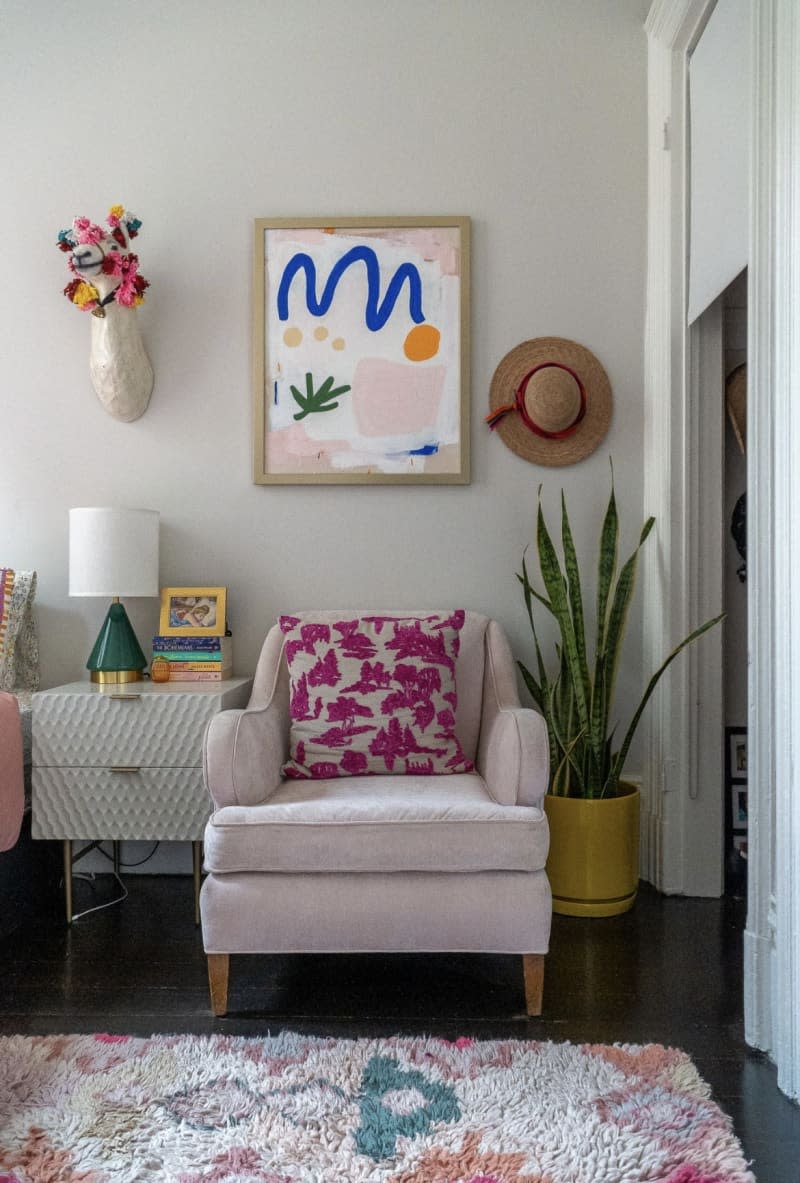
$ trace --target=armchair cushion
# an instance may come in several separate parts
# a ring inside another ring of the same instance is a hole
[[[471,772],[472,764],[464,755],[455,731],[457,701],[455,671],[465,613],[459,610],[446,615],[404,616],[342,614],[339,619],[286,616],[280,618],[290,679],[290,758],[283,768],[283,776],[296,779],[322,779],[371,775],[436,775]]]
[[[285,782],[264,804],[250,807],[228,806],[214,812],[205,834],[205,864],[210,873],[228,873],[240,871],[304,873],[331,872],[438,872],[539,871],[544,867],[548,848],[548,827],[542,810],[534,806],[504,806],[493,801],[482,778],[475,773],[433,778],[422,776],[355,778]]]

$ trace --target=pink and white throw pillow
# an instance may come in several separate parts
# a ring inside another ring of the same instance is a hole
[[[472,771],[472,764],[464,756],[455,733],[456,687],[454,670],[465,613],[459,609],[448,616],[402,617],[371,615],[323,621],[284,616],[280,618],[290,679],[290,758],[283,768],[284,777],[305,779],[382,774],[442,774]]]

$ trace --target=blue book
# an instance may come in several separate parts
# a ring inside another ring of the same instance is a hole
[[[230,649],[232,638],[219,636],[169,636],[155,635],[153,639],[153,650],[159,652],[216,652],[223,653]]]

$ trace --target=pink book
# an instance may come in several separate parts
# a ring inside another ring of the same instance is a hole
[[[227,668],[219,671],[176,671],[170,670],[169,682],[188,681],[220,681],[225,680],[231,677],[232,673],[231,669]]]

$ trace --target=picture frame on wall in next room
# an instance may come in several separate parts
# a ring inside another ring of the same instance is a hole
[[[726,727],[725,732],[725,773],[726,795],[725,807],[726,827],[726,844],[729,849],[740,855],[743,859],[747,859],[748,815],[747,742],[747,729],[743,727]]]

